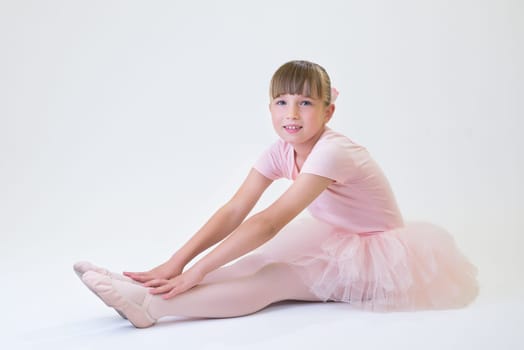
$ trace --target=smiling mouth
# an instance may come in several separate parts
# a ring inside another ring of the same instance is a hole
[[[294,125],[290,125],[286,126],[283,126],[284,129],[289,130],[298,130],[302,128],[302,126]]]

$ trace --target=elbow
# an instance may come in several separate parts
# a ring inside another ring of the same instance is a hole
[[[232,219],[235,224],[235,225],[239,225],[244,219],[247,215],[248,213],[245,208],[244,208],[236,203],[230,201],[223,205],[218,211],[227,217]]]
[[[257,228],[257,230],[261,235],[264,241],[267,241],[276,236],[278,232],[282,229],[284,225],[277,219],[269,215],[264,211],[253,216],[251,219],[253,223]]]

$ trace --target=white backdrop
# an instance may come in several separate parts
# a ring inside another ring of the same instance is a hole
[[[267,107],[269,77],[280,64],[292,59],[308,59],[324,65],[340,93],[332,127],[367,147],[382,166],[391,183],[406,219],[431,221],[447,228],[479,269],[483,296],[500,298],[522,292],[523,247],[524,149],[521,132],[524,109],[524,5],[519,0],[451,1],[383,0],[365,1],[123,1],[0,1],[0,254],[2,276],[45,283],[43,275],[60,285],[76,259],[89,259],[117,269],[140,270],[163,261],[231,195],[261,151],[275,139]],[[266,205],[289,184],[281,181],[267,194],[258,209]],[[17,298],[31,293],[18,290]]]

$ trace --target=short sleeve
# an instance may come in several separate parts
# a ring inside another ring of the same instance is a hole
[[[317,143],[305,162],[300,173],[308,173],[317,175],[331,179],[339,183],[348,183],[358,175],[358,157],[360,150],[358,146],[349,142],[340,142],[337,140],[322,140]]]
[[[284,176],[283,171],[283,166],[282,145],[280,141],[277,141],[264,151],[255,163],[253,167],[255,169],[260,173],[271,180],[276,180]]]

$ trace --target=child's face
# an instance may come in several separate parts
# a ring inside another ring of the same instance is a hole
[[[274,129],[281,138],[291,144],[296,148],[302,146],[313,146],[323,132],[325,124],[329,121],[334,111],[334,104],[326,106],[321,99],[308,97],[301,95],[295,95],[285,94],[272,99],[270,105],[270,109]]]

